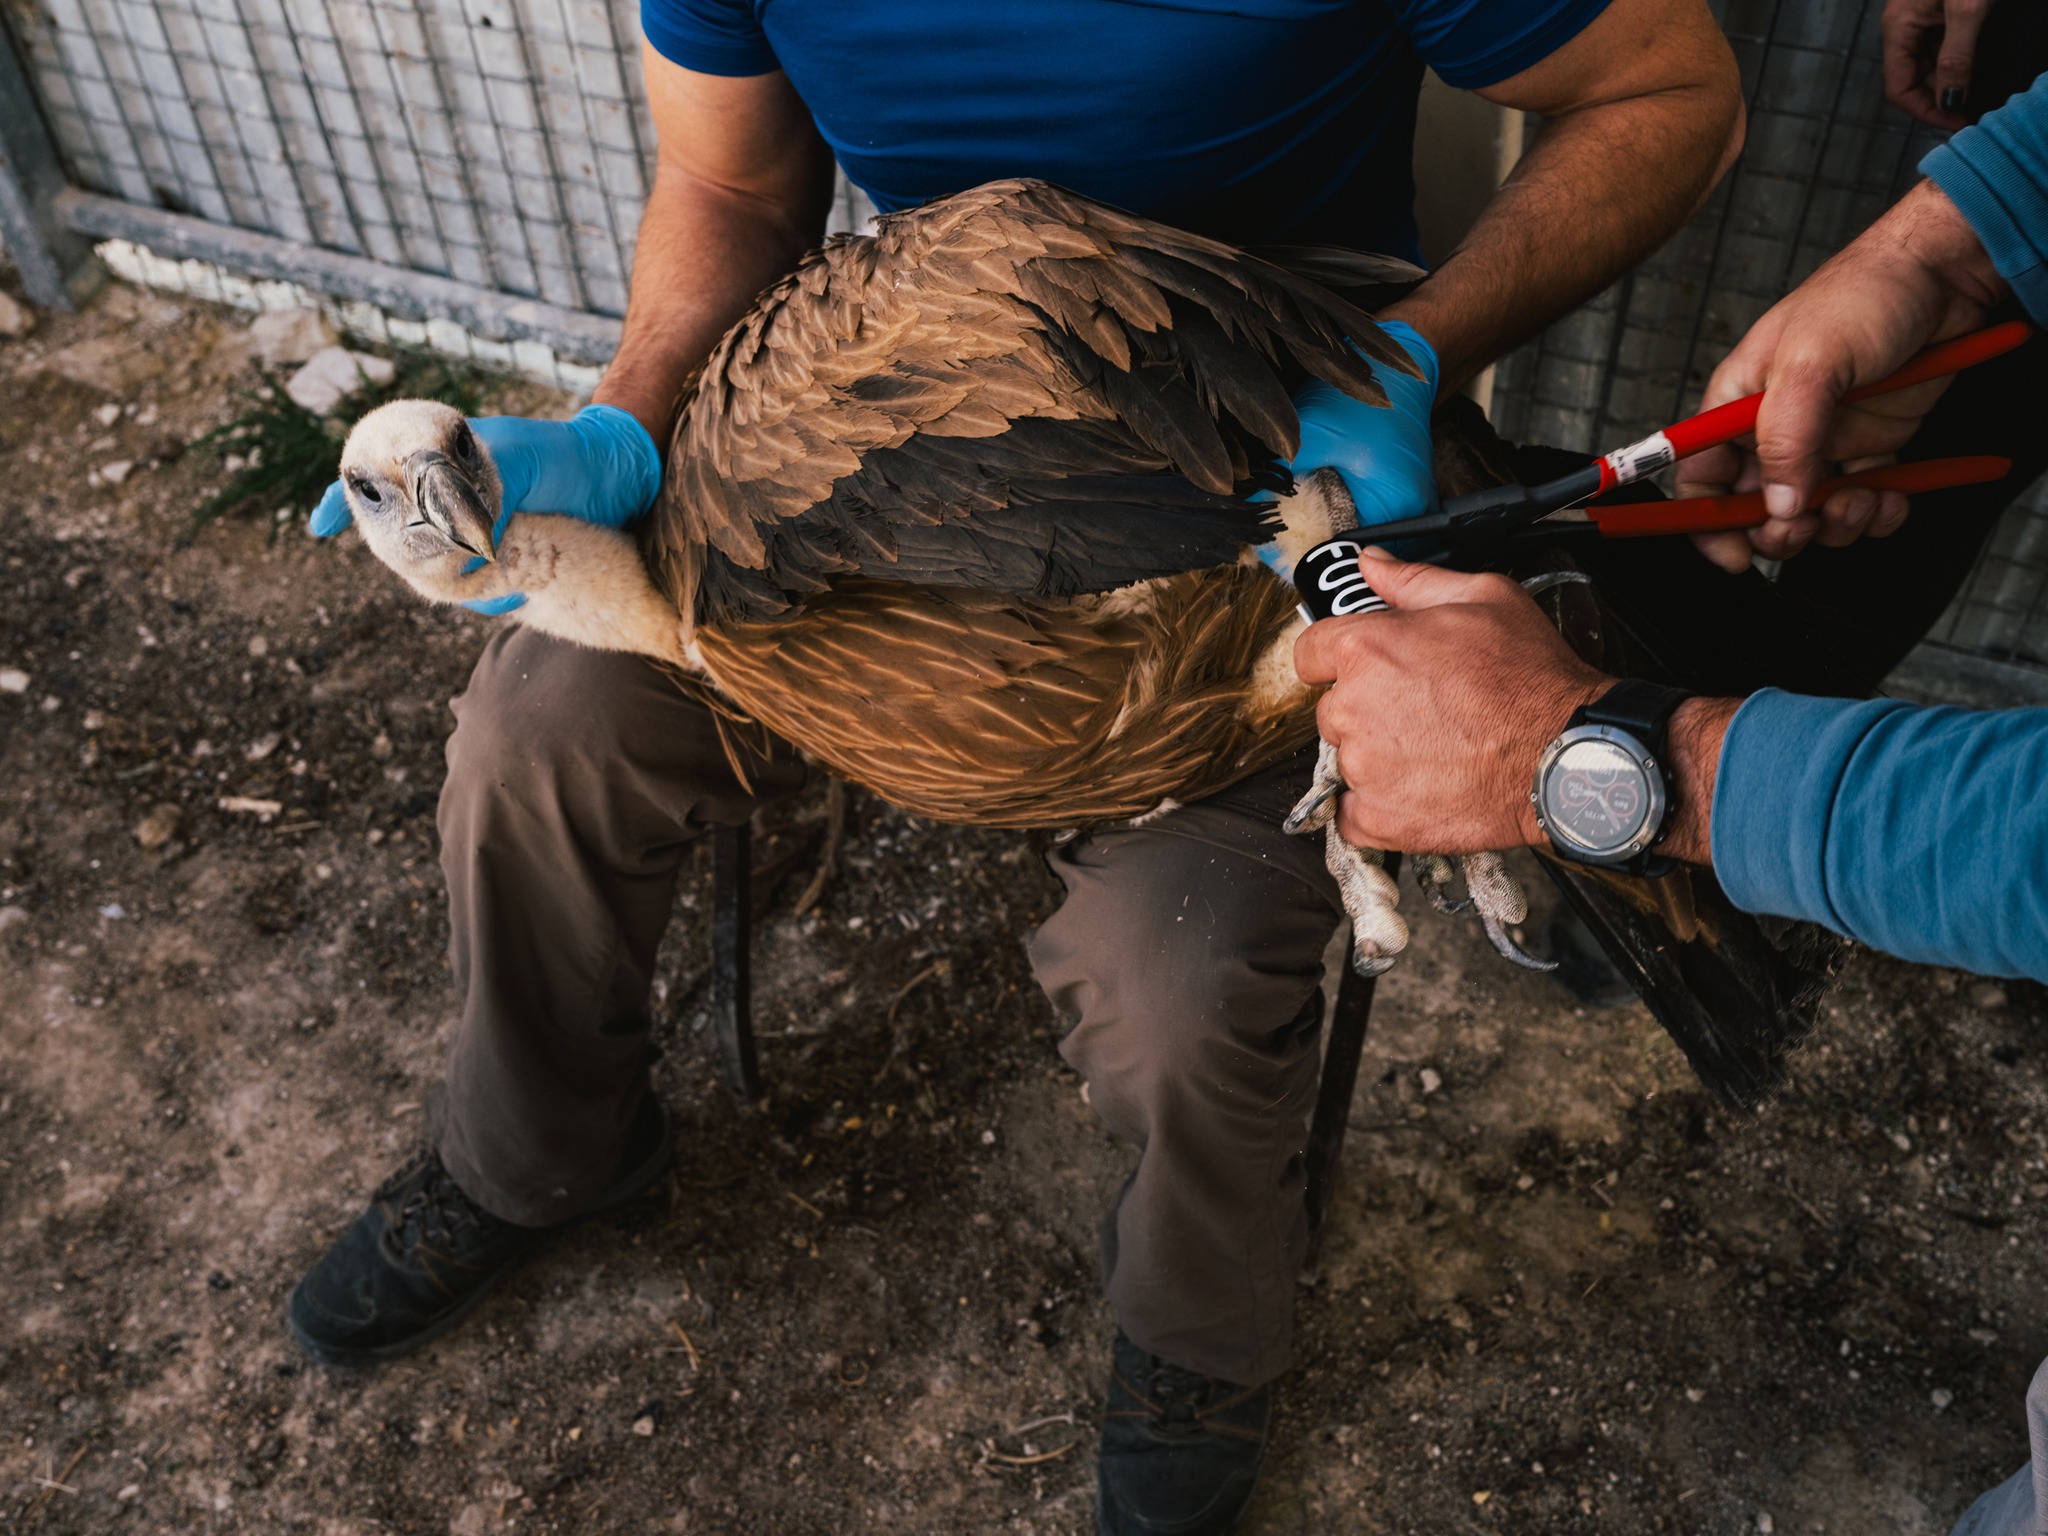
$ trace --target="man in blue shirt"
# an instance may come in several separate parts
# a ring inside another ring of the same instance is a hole
[[[1902,957],[2048,982],[2048,708],[1981,711],[1802,697],[1768,689],[1746,700],[1689,698],[1672,713],[1666,762],[1676,801],[1661,848],[1672,857],[1711,865],[1728,896],[1748,910],[1810,920]],[[1803,511],[1826,465],[1898,449],[1946,382],[1845,407],[1846,392],[1889,373],[1923,345],[1979,327],[1991,306],[2011,296],[2048,326],[2048,76],[1924,159],[1927,181],[1757,323],[1709,382],[1706,406],[1764,391],[1753,454],[1727,448],[1689,462],[1687,490],[1764,489],[1772,520],[1751,534],[1716,534],[1702,543],[1727,568],[1895,530],[1908,511],[1901,497],[1840,491],[1816,512]],[[1303,678],[1333,684],[1319,711],[1325,737],[1338,744],[1348,784],[1339,823],[1353,841],[1390,849],[1466,850],[1542,843],[1529,788],[1540,753],[1573,712],[1616,686],[1571,654],[1535,606],[1505,577],[1444,572],[1371,552],[1361,566],[1393,612],[1314,624],[1296,645]],[[2027,1393],[2033,1461],[1967,1511],[1953,1536],[2038,1536],[2048,1529],[2048,1362]]]
[[[1701,0],[644,0],[645,70],[661,155],[640,229],[624,340],[589,408],[568,424],[496,419],[477,426],[506,476],[508,505],[620,524],[645,513],[679,394],[713,343],[822,233],[835,160],[886,210],[1007,176],[1036,176],[1235,243],[1324,242],[1416,254],[1409,170],[1422,68],[1545,121],[1532,149],[1453,257],[1385,318],[1425,377],[1393,381],[1391,410],[1305,391],[1302,469],[1335,464],[1371,517],[1420,511],[1433,496],[1427,419],[1434,400],[1648,253],[1697,206],[1739,145],[1741,104],[1733,59]],[[461,1020],[430,1122],[432,1145],[398,1172],[298,1288],[289,1317],[300,1342],[324,1362],[361,1364],[402,1353],[451,1326],[550,1229],[644,1189],[666,1159],[667,1125],[648,1093],[647,992],[679,865],[694,834],[795,790],[803,771],[786,751],[738,779],[720,751],[714,716],[640,659],[580,650],[515,625],[493,639],[459,703],[440,815]],[[1264,774],[1211,801],[1066,844],[1054,861],[1068,898],[1030,943],[1035,971],[1071,1027],[1063,1045],[1101,1116],[1142,1155],[1104,1230],[1105,1281],[1120,1326],[1100,1460],[1103,1528],[1194,1535],[1234,1525],[1261,1464],[1305,1238],[1301,1157],[1318,1064],[1321,957],[1341,910],[1318,853],[1277,830],[1306,765]],[[338,494],[315,515],[316,532],[346,524]]]

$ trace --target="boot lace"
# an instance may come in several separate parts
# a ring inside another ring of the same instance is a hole
[[[386,1241],[404,1258],[412,1258],[423,1251],[459,1254],[466,1234],[481,1231],[496,1220],[472,1202],[453,1179],[433,1149],[423,1149],[400,1168],[387,1183],[379,1197],[388,1200],[406,1186],[404,1200],[390,1220]]]

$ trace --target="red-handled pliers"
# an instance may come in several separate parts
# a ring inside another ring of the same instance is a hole
[[[1655,502],[1587,506],[1590,523],[1606,539],[1737,530],[1760,526],[1768,519],[1761,491]],[[1858,488],[1898,491],[1910,495],[1999,480],[2012,472],[2012,459],[1994,456],[1962,456],[1889,465],[1841,475],[1817,483],[1806,508],[1814,511],[1839,489]]]
[[[1345,535],[1380,543],[1429,537],[1460,553],[1486,553],[1545,516],[1654,473],[1681,459],[1754,431],[1762,393],[1707,410],[1598,459],[1572,473],[1536,486],[1509,485],[1446,500],[1438,512],[1378,525]],[[1588,509],[1594,529],[1607,538],[1706,532],[1754,526],[1765,521],[1760,493]],[[1849,392],[1846,401],[1860,401],[1949,375],[2012,350],[2034,334],[2027,322],[2013,320],[1931,347],[1885,378]],[[1973,457],[1923,461],[1848,474],[1821,483],[1810,505],[1815,506],[1839,488],[1866,487],[1919,493],[2000,478],[2012,468],[2009,459]],[[1583,525],[1547,525],[1545,533]]]

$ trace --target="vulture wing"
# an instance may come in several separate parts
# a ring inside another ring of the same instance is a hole
[[[1361,310],[1301,273],[1036,182],[1007,180],[885,218],[874,236],[835,239],[767,293],[708,358],[677,425],[665,495],[647,534],[648,559],[684,616],[696,624],[776,619],[845,576],[1063,598],[1229,561],[1271,533],[1254,493],[1288,485],[1280,465],[1299,445],[1291,391],[1312,374],[1363,400],[1384,405],[1373,364],[1413,373],[1414,364]],[[1315,253],[1321,271],[1380,282],[1413,271],[1395,262]]]

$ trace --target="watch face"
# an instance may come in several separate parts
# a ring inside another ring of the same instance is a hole
[[[1539,806],[1552,834],[1595,855],[1617,852],[1627,847],[1643,830],[1651,809],[1650,782],[1644,768],[1622,747],[1604,740],[1580,740],[1564,746],[1544,777]]]

